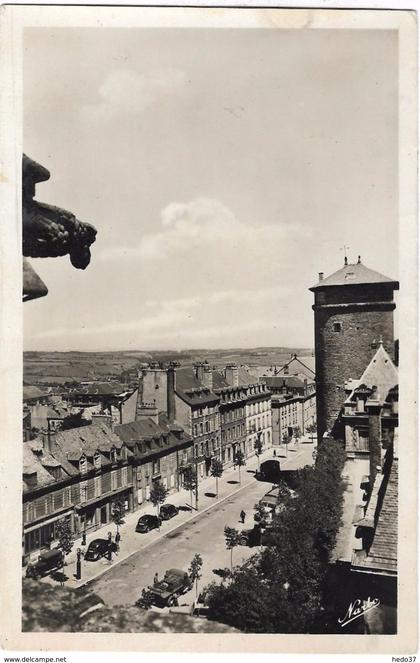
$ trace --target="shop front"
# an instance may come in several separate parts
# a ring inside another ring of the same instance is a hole
[[[75,527],[75,533],[80,535],[84,532],[89,533],[107,524],[112,522],[112,504],[117,501],[122,503],[124,507],[124,511],[128,512],[133,510],[132,488],[125,487],[109,494],[98,497],[76,506]]]

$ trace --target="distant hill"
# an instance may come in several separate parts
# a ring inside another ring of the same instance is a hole
[[[202,349],[151,351],[131,351],[89,352],[72,351],[64,352],[42,352],[32,351],[24,352],[23,359],[23,376],[25,384],[61,384],[65,382],[99,379],[117,379],[124,373],[137,368],[141,362],[158,361],[164,362],[177,361],[182,365],[190,365],[199,361],[205,361],[218,368],[223,367],[230,362],[234,362],[240,365],[251,367],[278,365],[284,364],[295,353],[301,357],[313,355],[313,350],[308,348],[264,347],[255,348]]]

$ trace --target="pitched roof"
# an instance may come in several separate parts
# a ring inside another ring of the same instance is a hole
[[[23,388],[23,401],[29,400],[36,399],[47,396],[48,394],[37,387],[36,386],[28,385],[24,385]]]
[[[242,366],[238,366],[238,382],[240,386],[244,386],[252,384],[258,383],[258,377],[255,377],[257,376],[251,374],[247,369]]]
[[[190,405],[194,405],[214,403],[220,399],[210,390],[204,387],[197,378],[192,367],[184,367],[176,369],[176,386],[175,390],[177,395],[185,402]]]
[[[398,384],[398,371],[391,358],[380,342],[378,349],[363,373],[358,383],[360,385],[364,385],[369,388],[376,386],[379,399],[383,401],[387,398],[389,391]]]
[[[214,370],[213,373],[213,388],[216,389],[221,389],[226,387],[230,385],[228,383],[220,371]]]
[[[286,367],[289,371],[289,375],[291,367],[293,368],[293,363],[297,364],[296,368],[298,373],[304,374],[306,377],[315,378],[315,357],[305,357],[305,363],[295,354],[282,368],[276,375],[283,374]]]
[[[114,427],[115,434],[124,442],[136,441],[145,438],[158,437],[167,432],[153,421],[151,418],[142,417],[142,418],[136,421],[118,425]]]
[[[30,444],[26,442],[23,445],[23,470],[24,480],[23,482],[24,492],[31,487],[25,482],[25,475],[36,474],[37,482],[37,487],[43,487],[55,483],[55,479],[44,467],[39,457],[34,453]]]
[[[304,389],[305,385],[304,381],[298,377],[293,375],[279,375],[275,376],[268,376],[259,379],[263,382],[269,387],[275,387],[280,388],[284,386],[289,388],[293,388]]]
[[[122,445],[121,439],[105,424],[99,422],[94,424],[84,426],[63,431],[58,431],[56,435],[56,445],[62,452],[64,456],[70,460],[78,460],[84,454],[89,457],[93,457],[94,453],[98,450],[108,452],[114,447],[120,449]]]
[[[382,481],[387,481],[383,497],[382,504],[378,503],[378,510],[375,516],[376,525],[375,527],[373,541],[367,554],[363,551],[358,551],[353,562],[354,566],[368,568],[379,571],[393,573],[397,572],[398,523],[398,460],[394,457],[388,478],[384,476]]]
[[[340,269],[310,288],[311,291],[325,287],[336,286],[371,284],[379,284],[384,283],[395,286],[393,288],[398,289],[399,285],[397,281],[368,268],[360,262],[345,265]]]

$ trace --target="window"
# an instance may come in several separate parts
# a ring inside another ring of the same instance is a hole
[[[160,459],[158,459],[153,461],[153,467],[152,471],[153,475],[158,474],[160,471]]]
[[[95,452],[94,457],[94,465],[95,469],[100,469],[101,465],[101,458],[99,453],[97,452]]]
[[[194,424],[193,433],[194,437],[197,437],[198,432],[197,425],[198,424]]]
[[[79,470],[81,474],[85,474],[87,471],[87,461],[86,456],[83,455],[80,459],[79,462]]]
[[[333,323],[333,331],[336,332],[340,332],[342,329],[342,323],[340,322],[337,322]]]
[[[205,425],[206,432],[209,432],[210,430],[210,424],[208,420],[207,422],[206,420]]]
[[[203,423],[200,423],[200,435],[204,434],[203,433]]]

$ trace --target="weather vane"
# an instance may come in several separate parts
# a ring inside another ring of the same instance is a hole
[[[350,247],[345,245],[339,249],[344,251],[344,262],[346,266],[348,263],[347,254],[347,250],[351,249],[350,248]]]

